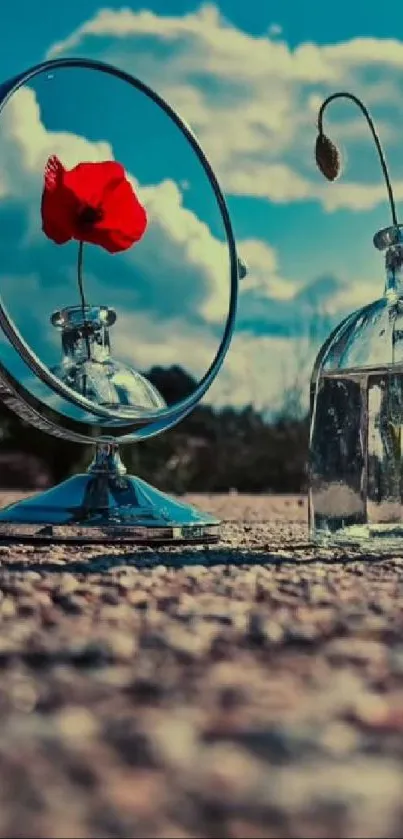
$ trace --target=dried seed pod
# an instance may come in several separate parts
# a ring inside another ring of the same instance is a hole
[[[341,159],[339,151],[333,142],[323,133],[319,133],[317,137],[315,149],[315,156],[318,167],[324,176],[330,181],[336,180],[341,171]]]

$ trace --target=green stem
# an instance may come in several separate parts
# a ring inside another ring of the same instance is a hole
[[[85,339],[88,361],[91,357],[91,353],[86,321],[86,303],[83,286],[83,242],[80,240],[78,250],[77,276],[82,310],[84,339]]]

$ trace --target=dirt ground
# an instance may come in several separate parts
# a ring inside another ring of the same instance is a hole
[[[305,498],[227,496],[192,498],[195,503],[225,518],[222,541],[216,546],[158,549],[0,546],[0,836],[6,839],[126,838],[186,839],[314,837],[403,837],[403,555],[378,559],[314,548],[308,542]]]

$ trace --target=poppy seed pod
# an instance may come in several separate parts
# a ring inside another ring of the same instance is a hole
[[[319,133],[316,140],[315,153],[316,162],[323,175],[330,181],[336,180],[341,171],[341,159],[339,151],[333,142],[323,133]]]

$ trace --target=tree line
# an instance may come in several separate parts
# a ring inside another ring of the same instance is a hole
[[[186,492],[225,492],[232,490],[248,493],[296,493],[305,490],[309,426],[308,418],[301,409],[297,395],[287,392],[282,409],[271,419],[251,405],[239,410],[233,407],[217,408],[201,404],[182,422],[159,436],[125,447],[122,452],[124,461],[129,470],[162,489],[179,494]],[[91,449],[48,436],[25,424],[0,404],[0,485],[4,488],[34,489],[49,486],[85,468],[93,457]],[[170,405],[185,397],[195,386],[194,380],[180,366],[167,368],[154,367],[146,374]]]

